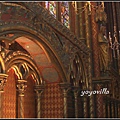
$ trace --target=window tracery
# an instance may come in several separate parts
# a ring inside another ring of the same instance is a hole
[[[63,2],[61,2],[61,20],[62,24],[66,26],[68,29],[70,26],[69,21],[70,23],[69,12],[69,3],[65,1]]]

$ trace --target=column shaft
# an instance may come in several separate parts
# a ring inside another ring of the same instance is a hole
[[[0,118],[2,118],[2,93],[0,91]]]
[[[64,89],[63,96],[64,94],[64,118],[67,118],[68,114],[67,116],[67,93]]]
[[[37,114],[37,118],[41,118],[41,111],[42,113],[41,108],[42,103],[41,105],[41,99],[42,95],[45,85],[37,85],[35,86],[36,98],[36,104],[37,112],[36,110]]]
[[[18,90],[18,98],[19,96],[18,103],[19,104],[18,111],[18,117],[20,118],[24,118],[24,96],[25,88],[28,86],[24,83],[28,82],[25,80],[18,80],[17,88]]]
[[[9,75],[1,73],[0,74],[0,118],[2,118],[2,94],[4,91],[4,87],[7,81],[7,76]]]
[[[24,118],[24,100],[23,96],[19,96],[19,102],[20,105],[19,108],[20,106],[19,111],[20,109],[19,113],[20,111],[19,118]]]
[[[63,96],[64,104],[63,102],[64,107],[63,105],[64,109],[64,112],[63,117],[66,118],[68,117],[68,112],[67,114],[68,109],[67,104],[67,95],[70,88],[70,84],[68,83],[60,83],[60,86],[63,92]]]
[[[76,93],[75,96],[75,118],[78,118],[78,101]]]

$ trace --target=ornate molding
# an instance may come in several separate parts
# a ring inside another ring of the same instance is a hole
[[[23,75],[21,72],[23,79],[27,79],[26,78],[30,73],[35,81],[35,84],[38,85],[43,84],[41,83],[45,83],[44,82],[40,75],[39,70],[37,67],[37,66],[32,57],[27,54],[20,51],[9,51],[5,57],[4,62],[5,60],[5,66],[6,64],[5,68],[6,66],[6,71],[7,71],[12,67],[14,67],[14,65],[18,65],[17,66],[19,70],[22,65],[26,65],[24,69],[27,69],[25,73]]]
[[[19,30],[26,30],[32,33],[33,35],[33,30],[37,35],[41,36],[41,35],[47,40],[44,40],[45,44],[46,42],[49,47],[50,45],[50,49],[52,48],[58,59],[61,65],[62,67],[63,65],[63,72],[64,70],[68,77],[70,73],[70,66],[71,62],[74,57],[75,53],[78,52],[87,58],[89,56],[89,52],[90,52],[86,45],[85,45],[83,41],[79,40],[71,31],[55,19],[54,18],[46,9],[37,3],[36,2],[32,2],[28,3],[26,2],[22,8],[21,5],[17,5],[17,3],[13,4],[8,4],[8,5],[0,3],[1,7],[2,6],[0,11],[1,11],[0,31],[1,33],[6,31],[6,27],[7,27],[7,31],[14,29]],[[4,17],[1,17],[5,14],[9,16],[10,17],[6,20],[2,18]]]
[[[5,73],[5,65],[1,52],[0,55],[0,64],[1,66],[0,73]]]
[[[35,85],[35,88],[34,89],[38,97],[38,94],[42,95],[40,94],[44,91],[45,87],[45,84],[41,85]]]
[[[18,80],[17,89],[18,87],[19,96],[24,96],[25,88],[27,87],[26,82],[28,81],[24,80]]]
[[[41,17],[42,15],[42,17],[45,21],[47,23],[54,29],[58,31],[63,34],[64,32],[64,36],[68,39],[80,49],[85,52],[88,53],[89,50],[83,42],[84,41],[81,41],[67,28],[55,19],[54,19],[53,15],[49,14],[47,10],[39,4],[34,2],[30,3],[29,5],[29,3],[25,3],[26,6],[30,9],[32,8],[33,11],[38,11],[35,13]]]
[[[0,74],[0,92],[4,92],[4,90],[3,90],[5,85],[7,81],[7,76],[9,75],[1,73]]]

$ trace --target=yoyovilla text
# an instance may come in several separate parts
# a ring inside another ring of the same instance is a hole
[[[84,96],[85,94],[89,96],[91,96],[93,94],[109,94],[109,90],[108,92],[107,88],[102,88],[104,89],[99,90],[87,91],[89,90],[83,91],[81,91],[81,96]]]

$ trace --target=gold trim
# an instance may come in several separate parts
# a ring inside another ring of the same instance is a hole
[[[3,71],[4,74],[5,72],[5,64],[3,59],[0,53],[0,58],[1,68]]]

